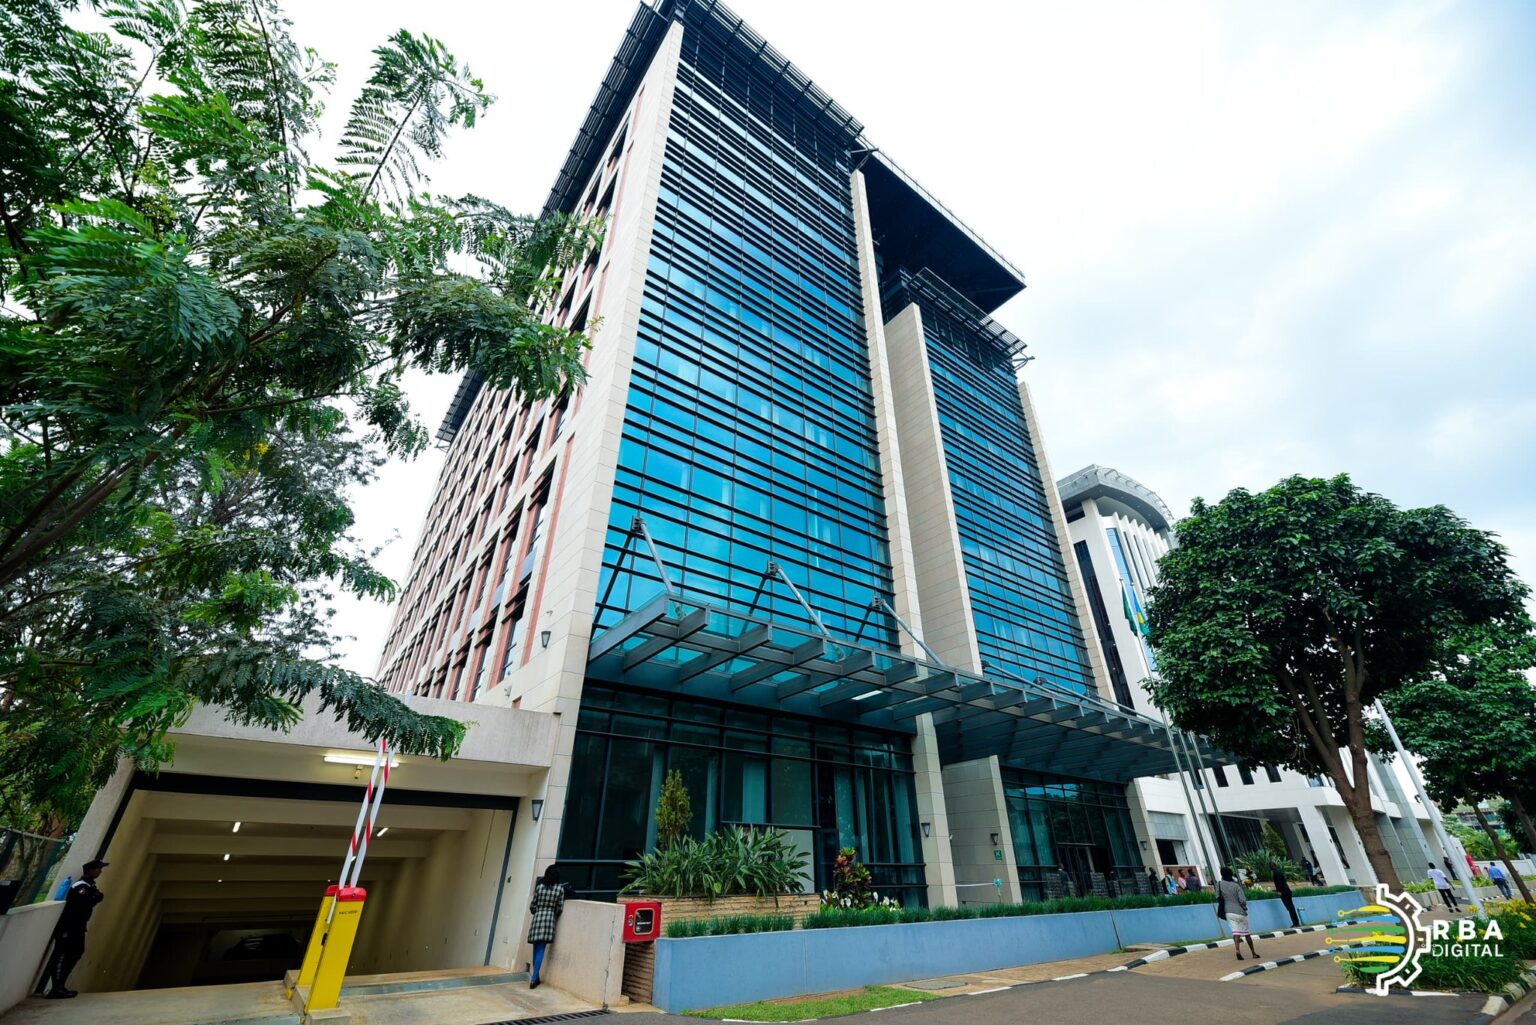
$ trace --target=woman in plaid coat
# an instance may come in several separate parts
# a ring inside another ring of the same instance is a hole
[[[558,868],[551,864],[540,879],[536,882],[529,910],[531,918],[528,939],[533,948],[533,956],[530,989],[535,988],[540,984],[540,975],[547,948],[554,941],[557,921],[563,910],[565,891],[561,886]]]

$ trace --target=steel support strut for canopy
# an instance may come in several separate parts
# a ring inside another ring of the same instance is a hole
[[[809,604],[802,593],[785,571],[780,563],[775,560],[771,560],[758,584],[747,612],[749,616],[755,613],[758,602],[762,596],[765,584],[770,578],[777,577],[790,591],[818,632],[827,641],[835,641],[823,622],[819,614]]]
[[[675,599],[679,597],[677,590],[673,584],[669,572],[641,515],[636,514],[626,535],[607,585],[597,607],[601,610],[607,608],[612,591],[620,575],[625,559],[629,556],[631,543],[637,538],[643,541],[659,574],[665,593],[671,598]]]

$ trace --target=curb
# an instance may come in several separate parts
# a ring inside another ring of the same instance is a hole
[[[1126,971],[1189,952],[1232,946],[1235,941],[1230,937],[1221,940],[1170,948],[1153,953],[1120,966],[1103,971]],[[1337,921],[1284,929],[1254,935],[1253,939],[1270,939],[1293,935],[1323,931],[1336,926],[1350,924],[1365,919],[1341,919]]]
[[[1468,1025],[1487,1025],[1492,1022],[1534,989],[1536,989],[1536,968],[1528,968],[1521,977],[1501,990],[1499,994],[1491,995],[1479,1015],[1472,1020]]]
[[[1503,988],[1499,993],[1489,995],[1479,1014],[1469,1020],[1468,1025],[1489,1025],[1496,1019],[1526,995],[1536,989],[1536,968],[1528,968],[1519,979]],[[1448,991],[1390,989],[1388,995],[1420,997],[1455,996],[1462,994]],[[1341,986],[1335,990],[1341,994],[1365,995],[1370,992],[1359,987]]]
[[[1296,963],[1333,953],[1333,948],[1325,948],[1262,963],[1223,976],[1217,981],[1224,982],[1233,981],[1249,975],[1265,972],[1287,964]]]

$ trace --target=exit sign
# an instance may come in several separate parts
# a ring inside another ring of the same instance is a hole
[[[998,861],[1003,861],[1003,853],[1001,849],[994,849],[994,859]]]

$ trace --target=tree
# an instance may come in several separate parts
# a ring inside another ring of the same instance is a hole
[[[232,720],[286,729],[312,694],[324,711],[403,752],[450,756],[464,733],[457,721],[417,714],[367,680],[324,658],[327,586],[388,600],[396,589],[347,538],[352,519],[345,488],[367,477],[373,450],[410,457],[426,443],[399,383],[404,370],[468,371],[531,400],[562,394],[581,384],[584,336],[541,324],[537,315],[598,236],[591,225],[518,216],[483,197],[436,197],[420,188],[452,129],[472,127],[493,98],[436,40],[399,31],[376,49],[373,74],[352,105],[331,164],[309,153],[332,67],[292,41],[274,0],[109,0],[95,8],[106,30],[91,34],[67,22],[65,0],[15,0],[0,9],[0,337],[0,665],[0,795],[32,816],[71,818],[124,752],[150,767],[166,758],[165,734],[199,702],[223,704]]]
[[[1262,834],[1264,850],[1276,861],[1285,861],[1290,859],[1290,852],[1285,840],[1274,826],[1267,820],[1263,822]]]
[[[1443,506],[1401,510],[1381,496],[1365,493],[1343,475],[1328,480],[1290,477],[1265,492],[1233,491],[1214,506],[1196,498],[1190,516],[1178,525],[1179,545],[1160,560],[1161,583],[1152,593],[1149,623],[1161,674],[1149,684],[1154,700],[1180,728],[1205,734],[1219,747],[1248,762],[1283,765],[1309,775],[1327,773],[1342,797],[1379,880],[1396,885],[1397,877],[1371,811],[1366,749],[1378,745],[1365,712],[1373,701],[1427,674],[1445,636],[1467,625],[1518,621],[1526,589],[1508,568],[1505,549],[1492,535],[1473,529]]]
[[[1463,800],[1471,806],[1488,840],[1491,857],[1501,858],[1527,901],[1531,897],[1522,878],[1511,866],[1508,840],[1492,827],[1478,804],[1508,794],[1512,811],[1520,807],[1519,790],[1536,774],[1536,693],[1524,674],[1536,661],[1536,635],[1529,621],[1465,628],[1447,637],[1430,671],[1383,699],[1405,747],[1418,756],[1428,787],[1437,801],[1450,808]],[[1513,833],[1514,823],[1506,817],[1505,824]]]
[[[679,838],[686,834],[693,815],[690,796],[679,769],[672,769],[666,777],[659,797],[656,813],[658,840],[658,849],[665,850],[671,848]]]

